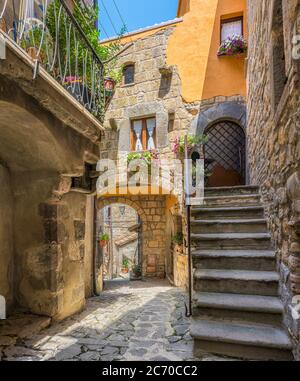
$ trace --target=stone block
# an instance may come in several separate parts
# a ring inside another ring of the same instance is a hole
[[[84,240],[85,236],[85,222],[76,220],[74,220],[74,226],[75,236],[75,240],[80,241],[80,240]]]

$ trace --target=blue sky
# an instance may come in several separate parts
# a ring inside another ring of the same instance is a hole
[[[177,9],[178,0],[104,0],[98,0],[100,11],[100,23],[99,27],[101,31],[101,39],[107,38],[107,35],[111,37],[116,35],[115,29],[119,32],[123,24],[115,6],[114,1],[119,9],[122,17],[126,24],[128,31],[131,31],[175,18]],[[102,3],[103,2],[106,7],[112,21],[112,23],[107,15]],[[115,30],[112,25],[113,22]]]

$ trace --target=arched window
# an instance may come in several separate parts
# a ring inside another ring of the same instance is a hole
[[[133,84],[135,80],[135,65],[133,64],[127,64],[129,65],[125,65],[125,66],[123,69],[123,84],[126,85]]]

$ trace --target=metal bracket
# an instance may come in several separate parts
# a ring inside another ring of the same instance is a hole
[[[39,73],[39,68],[40,64],[39,60],[36,59],[35,62],[35,64],[33,72],[33,79],[35,80],[37,77]]]

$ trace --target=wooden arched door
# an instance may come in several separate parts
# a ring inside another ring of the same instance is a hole
[[[205,168],[208,175],[206,179],[206,186],[211,187],[232,186],[245,185],[246,179],[246,139],[244,131],[238,124],[231,121],[221,121],[209,126],[205,131],[205,133],[208,137],[208,142],[205,148]]]

